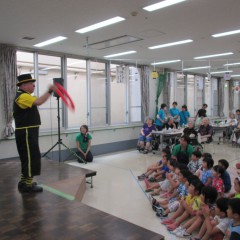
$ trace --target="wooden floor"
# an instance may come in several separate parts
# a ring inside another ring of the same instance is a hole
[[[42,240],[59,240],[64,239],[68,240],[75,239],[93,240],[97,239],[106,240],[134,240],[142,239],[155,240],[164,239],[161,235],[147,230],[138,226],[83,204],[79,201],[75,200],[70,200],[53,192],[44,190],[43,193],[33,194],[26,193],[24,194],[19,193],[17,186],[19,180],[20,164],[18,160],[0,160],[0,240],[12,239],[21,240]],[[42,174],[37,179],[39,184],[43,184],[44,186],[48,186],[55,182],[70,178],[75,178],[82,174],[80,169],[50,160],[42,159]]]

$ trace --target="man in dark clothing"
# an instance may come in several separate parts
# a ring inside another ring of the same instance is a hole
[[[38,98],[31,95],[34,91],[35,87],[35,81],[30,74],[25,74],[18,76],[17,86],[19,87],[17,91],[13,106],[13,114],[15,121],[16,129],[15,134],[17,147],[21,162],[21,178],[18,184],[18,188],[20,192],[42,192],[43,189],[35,183],[33,183],[33,176],[40,175],[41,167],[41,156],[38,143],[39,127],[41,124],[40,117],[37,106],[38,106],[46,102],[55,88],[54,86],[50,86],[47,92]]]
[[[195,117],[195,122],[198,116],[199,119],[200,118],[207,117],[206,112],[206,110],[208,106],[207,104],[203,104],[202,108],[198,110],[198,111]]]

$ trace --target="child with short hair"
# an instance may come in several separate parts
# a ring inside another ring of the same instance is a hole
[[[213,177],[213,181],[212,186],[215,187],[218,193],[218,197],[222,197],[223,196],[225,191],[224,187],[224,183],[222,177],[223,179],[224,168],[220,167],[222,166],[216,165],[215,165],[212,170]]]
[[[226,232],[228,228],[229,222],[230,221],[228,217],[227,216],[228,203],[229,199],[227,198],[220,198],[216,200],[215,214],[214,218],[212,217],[210,213],[209,208],[203,208],[203,215],[205,219],[204,223],[203,223],[199,233],[195,240],[199,239],[203,240],[207,240],[211,238],[214,239],[223,239]]]
[[[240,203],[240,199],[238,198],[233,198],[235,199],[230,199],[228,203],[228,207],[227,214],[230,219],[232,219],[231,223],[230,221],[228,232],[227,235],[229,236],[229,240],[239,240],[240,238]]]
[[[239,176],[235,178],[234,183],[234,188],[236,192],[229,195],[229,198],[240,198],[240,176]]]
[[[139,176],[138,175],[138,180],[141,181],[143,180],[159,169],[163,166],[162,161],[161,159],[160,161],[157,161],[159,162],[153,164],[147,168],[147,171]],[[169,148],[164,148],[162,151],[161,156],[162,158],[166,156],[167,156],[167,157],[171,155],[171,152]]]
[[[202,171],[203,171],[203,167],[201,166],[195,173],[195,175],[199,177],[199,179],[201,179]],[[212,155],[211,154],[206,152],[207,153],[203,153],[202,156],[201,161],[202,163],[203,159],[208,158],[212,158]]]
[[[195,216],[189,220],[182,226],[178,227],[174,232],[173,230],[173,234],[175,234],[178,236],[189,236],[197,229],[201,226],[204,220],[205,219],[203,215],[202,210],[204,207],[209,209],[213,217],[214,215],[214,205],[217,198],[217,191],[214,187],[210,186],[206,186],[202,188],[200,199],[201,197],[201,205],[199,210],[197,211]]]
[[[202,163],[203,169],[201,179],[202,183],[206,186],[211,186],[212,184],[213,177],[212,173],[212,169],[214,162],[212,158],[206,157],[208,158],[203,158]]]
[[[191,159],[187,166],[189,167],[187,168],[191,171],[189,172],[192,172],[194,175],[196,171],[202,167],[202,161],[200,160],[202,156],[201,152],[199,151],[194,151],[192,154]]]
[[[224,159],[220,159],[218,162],[218,165],[224,168],[223,179],[225,189],[225,193],[231,192],[230,191],[232,186],[231,181],[230,175],[229,174],[227,170],[229,166],[229,165],[228,161]]]
[[[174,201],[167,204],[167,208],[163,206],[162,207],[166,210],[162,211],[157,209],[157,211],[156,215],[161,218],[165,218],[167,217],[169,213],[174,212],[178,209],[180,205],[180,201],[189,197],[189,194],[183,196],[179,195],[179,198]],[[187,178],[187,181],[185,182],[185,186],[189,188],[190,183],[191,184],[196,185],[196,189],[197,188],[197,184],[200,182],[202,186],[203,186],[198,177],[193,175],[189,175]],[[186,193],[188,193],[187,191]]]
[[[187,182],[187,178],[191,175],[191,172],[189,170],[181,169],[178,176],[179,185],[166,199],[158,201],[154,198],[153,197],[152,202],[153,210],[161,209],[160,210],[166,209],[168,208],[168,204],[182,198],[183,197],[187,196],[188,193],[186,184],[185,183]]]
[[[168,167],[170,171],[169,173],[166,173],[166,179],[163,181],[155,183],[149,183],[149,187],[146,189],[151,189],[155,191],[152,194],[151,192],[151,196],[160,194],[161,191],[166,192],[170,189],[172,189],[172,185],[176,186],[175,187],[179,185],[179,183],[177,183],[177,176],[175,172],[177,164],[177,160],[175,159],[170,159],[168,162]]]
[[[168,160],[170,159],[166,158],[169,156],[165,156],[162,158],[162,162],[161,167],[159,170],[157,170],[160,175],[163,181],[166,177],[166,173],[170,172],[170,171],[168,167]],[[146,189],[145,192],[149,192],[153,191],[154,188],[152,188],[147,178],[144,179],[146,185]]]

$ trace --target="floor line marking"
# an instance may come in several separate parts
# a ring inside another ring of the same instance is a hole
[[[42,186],[44,190],[46,190],[54,194],[64,198],[71,201],[75,200],[75,197],[71,195],[67,194],[56,189],[43,184],[39,185]]]
[[[133,177],[142,191],[148,200],[149,198],[147,194],[144,189],[143,189],[141,185],[133,173],[134,172],[130,169],[129,169]]]

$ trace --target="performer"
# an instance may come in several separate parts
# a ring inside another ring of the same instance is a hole
[[[77,135],[76,140],[76,144],[78,151],[77,153],[80,157],[81,158],[88,162],[92,162],[93,158],[93,156],[90,150],[91,146],[91,143],[92,137],[88,132],[88,126],[86,125],[82,125],[80,128],[80,134]],[[80,160],[77,161],[81,162]]]
[[[39,127],[41,124],[40,115],[37,107],[47,101],[51,94],[55,88],[53,85],[49,86],[48,91],[38,98],[31,95],[34,92],[36,79],[32,78],[31,74],[23,74],[18,77],[18,81],[17,86],[19,87],[17,91],[13,106],[13,116],[15,120],[16,129],[15,131],[16,143],[21,162],[21,178],[18,184],[18,188],[20,192],[27,192],[29,193],[42,192],[43,188],[39,186],[34,182],[33,184],[33,177],[39,175],[41,171],[41,156],[39,148],[38,138],[39,134]]]

